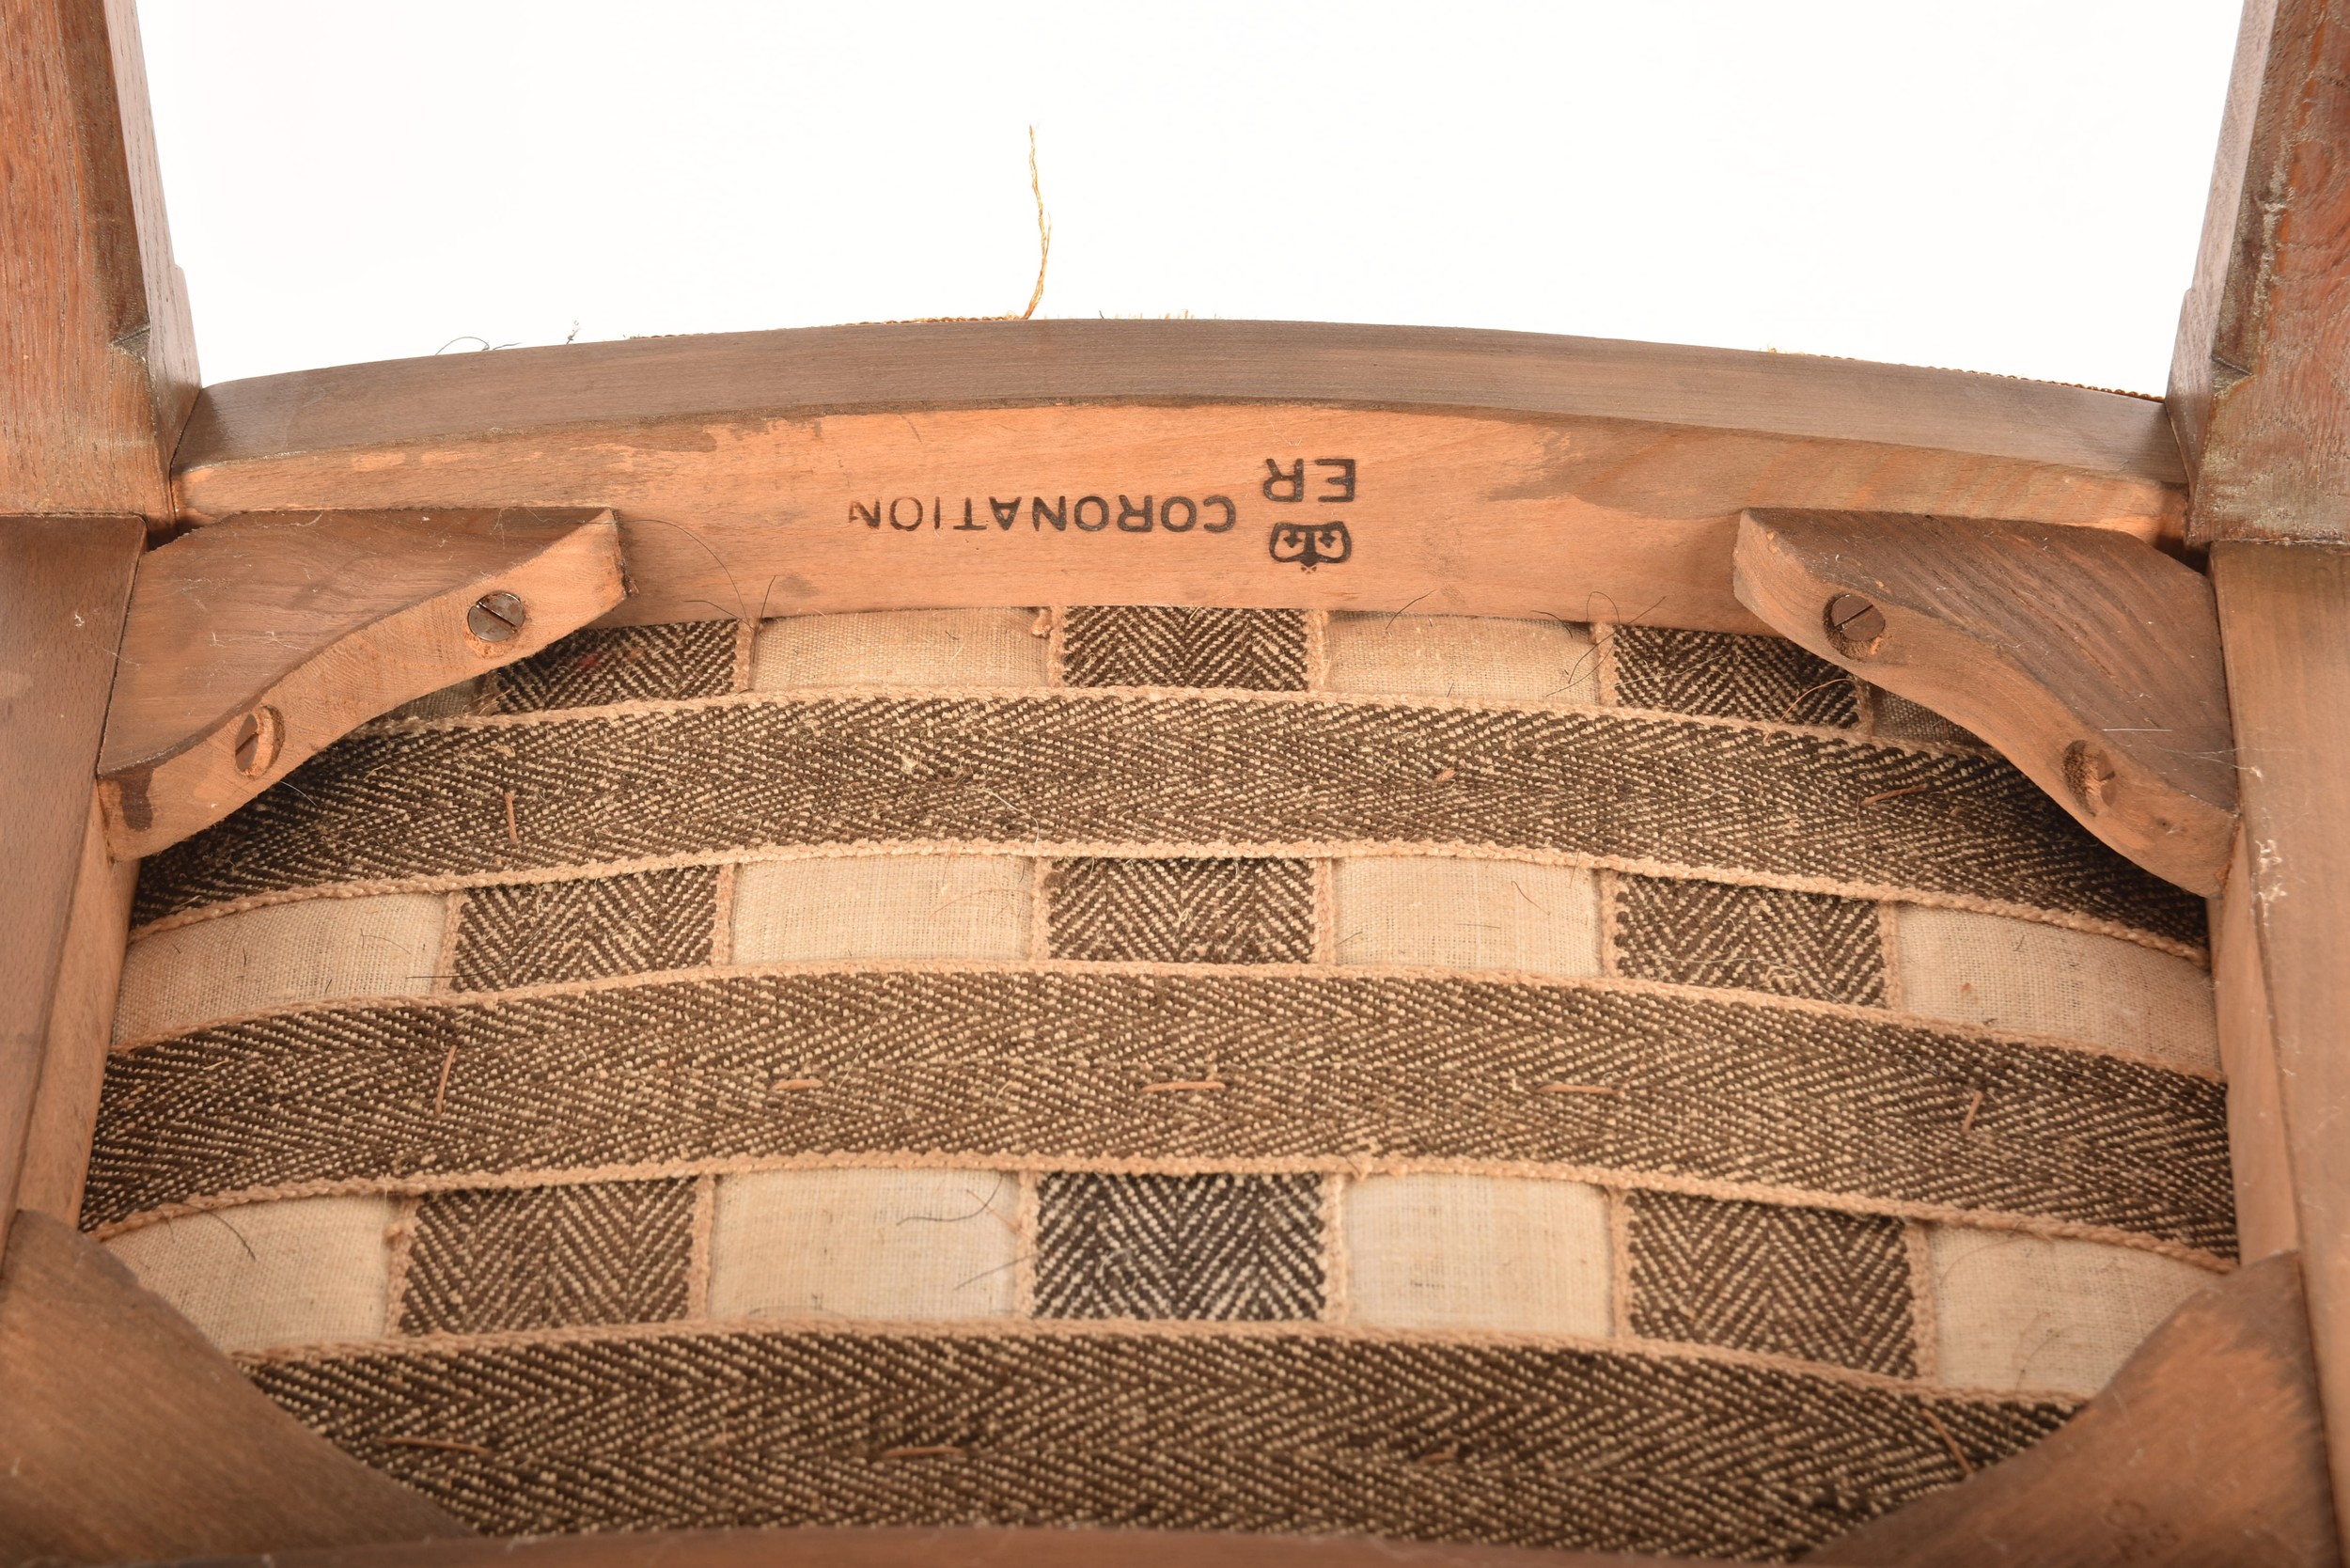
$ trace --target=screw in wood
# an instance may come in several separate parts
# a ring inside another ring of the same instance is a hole
[[[494,590],[478,598],[467,610],[466,624],[473,636],[485,643],[500,643],[514,637],[526,622],[526,607],[519,596],[509,590]]]
[[[244,714],[239,721],[233,743],[235,764],[240,772],[247,776],[257,776],[266,774],[275,762],[282,748],[284,728],[282,716],[274,707],[263,705]]]
[[[1839,593],[1829,600],[1822,612],[1825,634],[1839,652],[1849,658],[1866,659],[1878,653],[1888,628],[1883,613],[1870,601],[1854,593]]]
[[[2094,817],[2110,807],[2117,774],[2110,757],[2102,745],[2087,740],[2079,740],[2069,745],[2062,758],[2062,771],[2068,789],[2085,814]]]

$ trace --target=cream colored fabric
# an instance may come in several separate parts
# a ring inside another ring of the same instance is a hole
[[[751,864],[737,868],[732,902],[733,959],[738,964],[838,959],[1015,959],[1029,955],[1034,863],[1025,858],[978,855],[870,855]]]
[[[1338,692],[1483,700],[1589,703],[1598,701],[1597,657],[1586,630],[1548,620],[1340,612],[1330,615],[1326,630],[1327,689]]]
[[[1604,1337],[1610,1332],[1612,1258],[1607,1198],[1600,1189],[1578,1183],[1463,1175],[1432,1174],[1369,1178],[1349,1185],[1343,1200],[1348,1314],[1356,1323],[1394,1327],[1536,1332]]]
[[[1897,949],[1904,1004],[1911,1012],[2019,1031],[2057,1035],[2138,1054],[2197,1071],[2219,1070],[2215,1008],[2209,975],[2196,964],[2123,940],[1986,914],[1904,905],[1897,907]]]
[[[1039,687],[1047,683],[1048,640],[1039,633],[1040,616],[1029,609],[967,609],[844,613],[773,619],[762,622],[755,638],[751,663],[751,688],[758,691],[870,685]]]
[[[944,1319],[1009,1316],[1015,1301],[1019,1181],[1013,1174],[984,1171],[847,1168],[763,1172],[718,1178],[710,1248],[709,1313],[714,1318],[831,1316],[873,1319]]]
[[[146,1286],[179,1310],[221,1349],[231,1350],[375,1339],[385,1333],[390,1248],[387,1232],[394,1215],[394,1200],[378,1196],[336,1196],[268,1201],[165,1220],[118,1236],[105,1245]]]
[[[160,933],[132,943],[126,953],[113,1031],[117,1042],[183,1030],[212,1021],[306,1002],[429,994],[432,990],[446,913],[446,898],[439,894],[393,894],[358,898],[320,898],[255,909]]]
[[[2013,1232],[1935,1226],[1929,1231],[1941,1383],[1995,1389],[2030,1388],[2089,1394],[2102,1388],[2144,1339],[2187,1296],[2217,1279],[2209,1271],[2149,1252],[2082,1240],[2040,1238]]]
[[[1352,964],[1402,964],[1587,976],[1600,973],[1600,916],[1595,876],[1582,868],[1448,857],[1368,857],[1338,860],[1333,870],[1333,907],[1338,962]]]

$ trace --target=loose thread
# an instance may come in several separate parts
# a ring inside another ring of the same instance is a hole
[[[1033,317],[1044,291],[1052,230],[1042,198],[1035,130],[1032,124],[1028,129],[1032,195],[1034,198],[1040,237],[1040,265],[1032,294],[1019,319],[1025,321]]]
[[[1946,1425],[1931,1409],[1920,1405],[1920,1413],[1945,1444],[1965,1477],[1972,1477],[1976,1468],[1966,1456],[1954,1435]]]
[[[1859,684],[1847,676],[1841,676],[1836,679],[1812,685],[1798,691],[1779,713],[1776,722],[1782,724],[1790,723],[1805,698],[1816,693],[1842,684]]]

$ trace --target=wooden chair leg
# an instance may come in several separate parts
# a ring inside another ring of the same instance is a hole
[[[2326,1454],[2296,1256],[2282,1253],[2245,1268],[2189,1298],[2072,1422],[2044,1443],[1952,1488],[1930,1495],[1809,1557],[1807,1563],[1903,1568],[2076,1568],[2080,1565],[2128,1564],[2133,1568],[2320,1568],[2339,1562]]]
[[[148,1292],[102,1247],[46,1215],[19,1214],[0,1268],[0,1563],[119,1561],[290,1547],[348,1545],[470,1534],[436,1505],[346,1455],[270,1402],[187,1321]]]

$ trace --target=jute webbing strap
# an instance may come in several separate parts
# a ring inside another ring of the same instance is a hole
[[[2064,1402],[1971,1400],[1727,1361],[1509,1344],[1261,1334],[739,1331],[567,1339],[262,1360],[248,1369],[264,1390],[353,1452],[495,1533],[725,1525],[1022,1523],[1348,1533],[1756,1559],[1784,1558],[2031,1444],[2071,1413]]]
[[[729,621],[704,621],[622,628],[591,628],[572,635],[539,655],[485,676],[472,706],[478,712],[520,713],[617,703],[640,699],[719,696],[733,691],[738,627]]]
[[[1669,1192],[1635,1192],[1626,1200],[1632,1326],[1641,1336],[1663,1341],[1714,1343],[1906,1377],[1917,1373],[1914,1282],[1901,1223],[1883,1217],[1709,1199]],[[1740,1281],[1734,1292],[1719,1288],[1727,1278]]]
[[[225,1025],[118,1055],[110,1062],[84,1219],[101,1225],[209,1194],[532,1170],[634,1169],[789,1154],[1037,1156],[1345,1168],[1363,1160],[1645,1171],[2117,1228],[2221,1255],[2233,1247],[2222,1090],[2210,1080],[2122,1058],[1931,1027],[1880,1014],[1620,983],[1364,975],[1302,967],[1127,973],[1049,964],[738,974],[279,1015]],[[1214,1085],[1205,1092],[1152,1092],[1160,1084]],[[1592,1086],[1604,1093],[1544,1092],[1555,1083]]]
[[[472,890],[466,895],[446,983],[452,990],[489,991],[615,975],[704,966],[713,962],[719,870],[710,866],[685,866],[609,877],[495,886]]]
[[[1608,630],[1609,653],[1616,673],[1614,699],[1628,707],[1778,723],[1847,728],[1858,724],[1860,686],[1849,675],[1778,637],[1735,635],[1625,624]]]
[[[1076,1171],[1048,1174],[1040,1180],[1034,1265],[1036,1311],[1056,1318],[1240,1321],[1315,1320],[1327,1302],[1326,1237],[1321,1229],[1324,1182],[1315,1175],[1120,1175]]]
[[[1879,1007],[1888,999],[1880,913],[1876,903],[1830,895],[1696,881],[1624,875],[1618,878],[1614,949],[1620,974],[1631,977]]]
[[[1042,886],[1049,956],[1062,959],[1173,963],[1307,963],[1315,958],[1315,872],[1311,862],[1292,859],[1075,858],[1058,861]]]
[[[674,1180],[431,1193],[416,1205],[400,1296],[400,1330],[414,1333],[661,1322],[684,1316],[690,1305],[694,1183]]]
[[[1063,612],[1060,660],[1063,682],[1072,686],[1155,686],[1209,689],[1302,690],[1308,686],[1308,647],[1303,616],[1297,612],[1163,606],[1073,606]]]
[[[672,858],[728,859],[783,848],[943,841],[1002,848],[1088,845],[1153,854],[1340,854],[1385,846],[1437,845],[1550,854],[1643,870],[2049,911],[2200,943],[2202,905],[2110,854],[2011,767],[1972,753],[1909,749],[1826,732],[1598,710],[1415,705],[1297,694],[1188,698],[1068,689],[1026,696],[742,697],[610,711],[400,723],[348,739],[227,821],[149,861],[136,911],[141,923],[220,901],[306,887],[436,878],[494,882]]]

